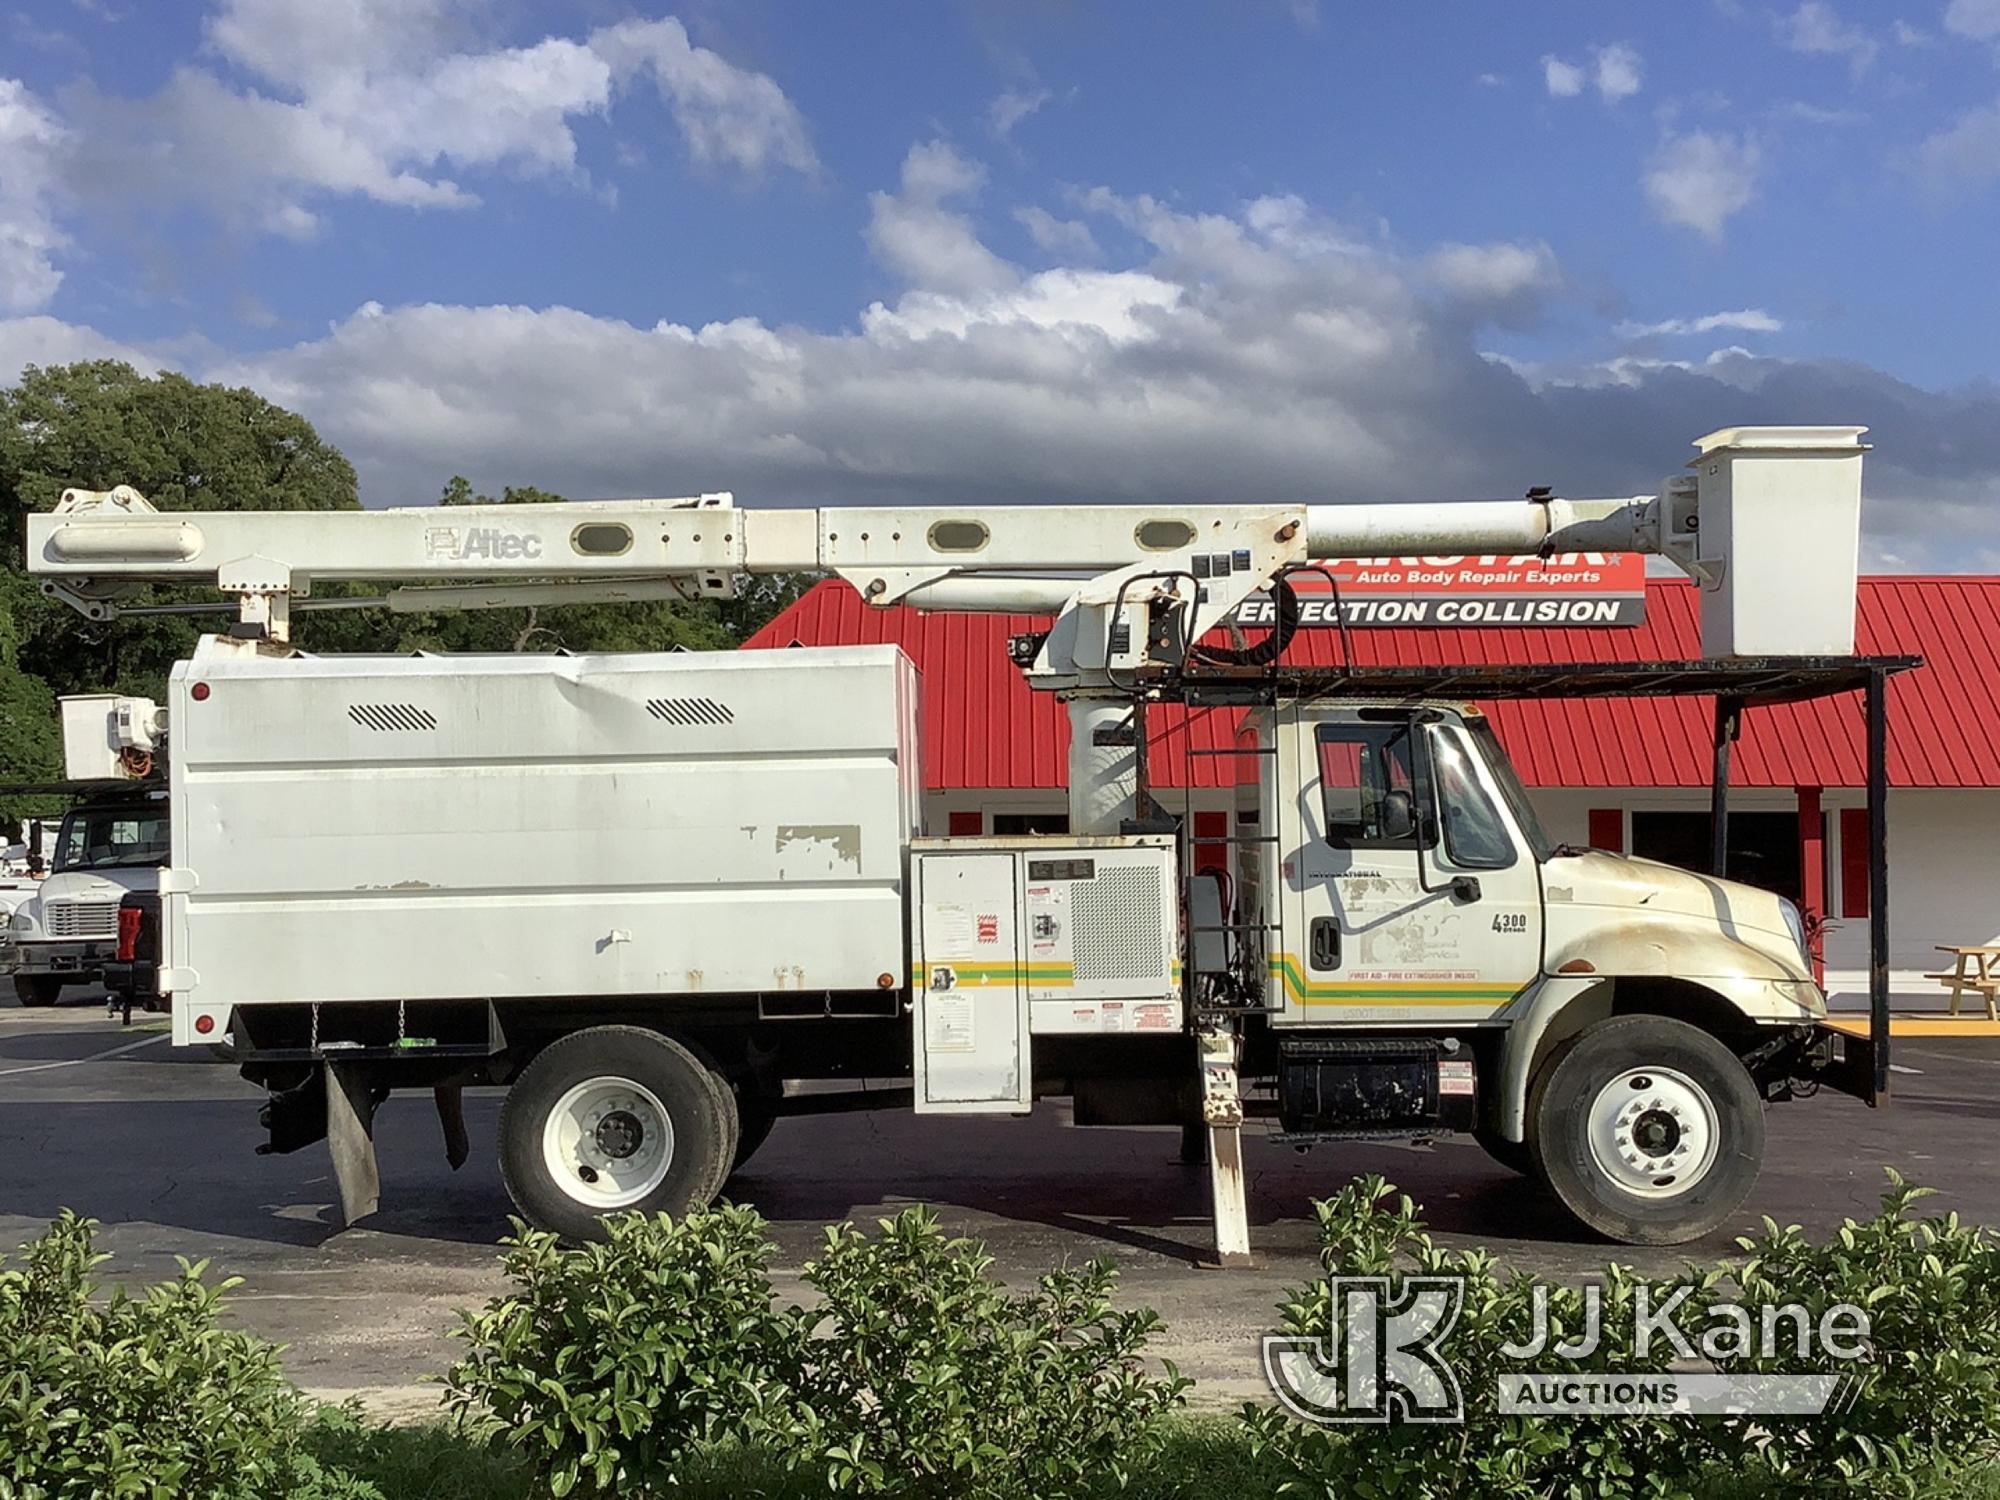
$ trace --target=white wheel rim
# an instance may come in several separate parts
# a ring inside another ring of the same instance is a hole
[[[1718,1155],[1720,1130],[1718,1114],[1708,1092],[1685,1074],[1666,1068],[1634,1068],[1620,1073],[1604,1085],[1590,1104],[1587,1125],[1590,1150],[1597,1167],[1620,1191],[1651,1200],[1671,1199],[1689,1192],[1707,1176]]]
[[[556,1185],[572,1199],[600,1213],[639,1203],[661,1185],[673,1161],[675,1144],[672,1121],[657,1095],[632,1080],[602,1075],[577,1084],[559,1099],[545,1119],[542,1141],[545,1165]]]

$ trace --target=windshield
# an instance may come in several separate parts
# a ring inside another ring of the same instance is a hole
[[[164,864],[170,854],[167,808],[159,806],[84,809],[69,813],[61,827],[53,869],[57,872],[124,867],[140,867]]]
[[[1543,862],[1552,856],[1553,847],[1542,827],[1524,788],[1486,718],[1467,717],[1464,726],[1486,762],[1490,773],[1537,862]]]

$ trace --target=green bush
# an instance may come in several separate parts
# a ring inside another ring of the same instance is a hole
[[[704,1440],[756,1436],[789,1411],[787,1382],[798,1342],[795,1317],[774,1310],[767,1268],[773,1251],[762,1219],[749,1209],[724,1206],[680,1219],[630,1214],[607,1218],[605,1240],[565,1249],[555,1236],[518,1225],[505,1246],[504,1266],[520,1290],[461,1318],[470,1351],[447,1376],[447,1403],[460,1414],[490,1414],[555,1496],[564,1496],[586,1479],[598,1490],[624,1491],[669,1486],[688,1449]]]
[[[447,1401],[463,1417],[489,1417],[550,1492],[665,1490],[732,1443],[836,1493],[1065,1496],[1153,1455],[1162,1437],[1156,1418],[1180,1403],[1185,1380],[1145,1373],[1139,1356],[1159,1322],[1151,1311],[1115,1312],[1109,1302],[1116,1274],[1107,1263],[1054,1272],[1019,1296],[989,1279],[990,1259],[975,1242],[945,1238],[931,1213],[911,1209],[868,1238],[846,1224],[833,1229],[805,1276],[823,1300],[812,1309],[773,1306],[765,1222],[749,1209],[725,1207],[680,1219],[626,1215],[608,1220],[605,1242],[563,1249],[552,1236],[521,1231],[508,1242],[506,1265],[518,1288],[462,1323],[471,1351],[450,1373]]]
[[[1030,1292],[1014,1296],[988,1277],[992,1258],[973,1240],[945,1238],[932,1212],[917,1207],[884,1221],[873,1240],[846,1224],[828,1229],[823,1250],[804,1272],[822,1299],[800,1376],[801,1419],[788,1439],[793,1462],[822,1468],[828,1489],[852,1493],[1068,1496],[1106,1477],[1121,1485],[1131,1465],[1147,1462],[1162,1441],[1161,1416],[1181,1403],[1187,1383],[1168,1364],[1164,1376],[1148,1375],[1140,1360],[1160,1321],[1152,1310],[1114,1311],[1110,1299],[1117,1273],[1107,1261],[1049,1273]]]
[[[1317,1208],[1322,1275],[1281,1304],[1283,1330],[1296,1338],[1325,1338],[1332,1328],[1333,1277],[1385,1276],[1392,1303],[1410,1274],[1459,1278],[1463,1309],[1440,1351],[1455,1369],[1464,1402],[1464,1423],[1308,1424],[1266,1405],[1243,1409],[1255,1452],[1285,1464],[1293,1493],[1440,1500],[1446,1497],[1688,1496],[1721,1492],[1772,1495],[1854,1490],[1908,1496],[1962,1494],[1966,1473],[2000,1454],[2000,1252],[1987,1232],[1944,1219],[1913,1219],[1910,1207],[1925,1194],[1894,1175],[1877,1217],[1847,1223],[1823,1246],[1766,1219],[1761,1235],[1740,1239],[1743,1261],[1685,1268],[1680,1276],[1650,1281],[1615,1263],[1602,1275],[1602,1344],[1587,1360],[1515,1359],[1502,1351],[1528,1336],[1538,1288],[1547,1299],[1552,1344],[1583,1328],[1584,1289],[1552,1285],[1531,1274],[1503,1276],[1485,1252],[1443,1250],[1425,1233],[1413,1202],[1377,1177],[1362,1178]],[[1725,1375],[1839,1369],[1866,1383],[1859,1400],[1812,1418],[1504,1415],[1497,1407],[1501,1376],[1535,1370],[1646,1372],[1664,1368],[1662,1344],[1641,1359],[1635,1349],[1633,1307],[1642,1286],[1656,1308],[1684,1288],[1677,1322],[1692,1334],[1711,1326],[1707,1311],[1718,1302],[1804,1306],[1815,1326],[1824,1311],[1843,1302],[1867,1309],[1872,1324],[1862,1360],[1839,1367],[1820,1354],[1764,1359],[1722,1348],[1705,1366]]]
[[[94,1252],[94,1223],[65,1213],[41,1239],[25,1247],[19,1267],[0,1265],[0,1500],[80,1500],[127,1496],[158,1500],[380,1500],[373,1489],[314,1461],[301,1440],[314,1409],[281,1375],[275,1346],[216,1325],[221,1298],[237,1281],[205,1282],[206,1263],[181,1262],[181,1274],[133,1299],[120,1289],[100,1301],[90,1273],[107,1258]]]

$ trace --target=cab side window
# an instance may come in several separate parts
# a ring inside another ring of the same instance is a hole
[[[1315,730],[1325,838],[1335,848],[1416,848],[1417,824],[1412,761],[1413,739],[1407,724],[1322,724]]]

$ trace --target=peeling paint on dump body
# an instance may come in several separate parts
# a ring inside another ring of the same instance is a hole
[[[861,863],[861,830],[859,825],[781,825],[775,829],[775,849],[780,858],[781,874],[811,874],[819,856],[823,854],[829,859],[825,873],[834,873],[832,866],[836,861],[858,871]]]

